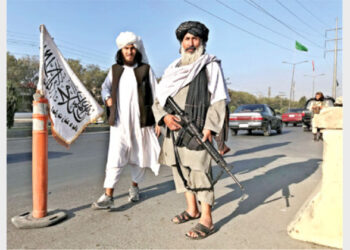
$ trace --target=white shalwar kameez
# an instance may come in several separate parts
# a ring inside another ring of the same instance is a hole
[[[135,66],[132,67],[123,65],[124,69],[120,79],[116,98],[117,112],[115,123],[113,126],[110,126],[110,138],[107,163],[106,166],[106,175],[104,183],[104,188],[113,188],[118,181],[123,170],[126,165],[131,165],[132,181],[138,183],[142,181],[144,176],[146,167],[150,167],[155,174],[158,175],[160,165],[158,159],[160,151],[160,147],[153,126],[140,128],[140,112],[139,108],[137,83],[134,71]],[[102,98],[104,99],[111,95],[112,77],[111,68],[102,86]],[[155,89],[156,79],[151,69],[149,73],[153,97],[155,97]]]

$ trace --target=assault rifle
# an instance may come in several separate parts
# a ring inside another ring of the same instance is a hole
[[[240,183],[236,177],[232,174],[227,165],[227,164],[223,158],[220,154],[215,148],[209,140],[207,140],[204,142],[202,141],[203,135],[202,133],[186,114],[177,104],[170,95],[167,99],[167,107],[181,118],[181,125],[183,125],[183,127],[187,127],[188,131],[194,136],[196,137],[198,143],[203,146],[208,153],[209,153],[212,158],[218,165],[219,166],[228,173],[237,184],[242,191],[244,191],[244,188]],[[218,177],[215,182],[216,182],[221,175],[222,173],[218,176]]]

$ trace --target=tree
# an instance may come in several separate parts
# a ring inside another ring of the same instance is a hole
[[[15,87],[11,84],[7,84],[7,128],[11,129],[10,128],[14,125],[14,117],[15,113],[17,110],[17,96]]]
[[[7,84],[9,93],[8,94],[8,98],[11,99],[10,103],[14,104],[14,100],[16,99],[15,104],[17,108],[8,110],[8,112],[12,112],[13,110],[26,111],[31,111],[32,107],[32,96],[35,91],[35,80],[39,67],[39,62],[38,57],[33,56],[29,56],[23,57],[18,59],[9,53],[7,53]]]
[[[299,107],[304,107],[306,103],[307,100],[305,96],[304,96],[300,98],[299,101]]]
[[[102,98],[101,95],[101,86],[105,79],[108,73],[107,71],[104,71],[100,69],[97,65],[87,65],[85,69],[84,68],[84,73],[81,79],[85,86],[99,103],[103,104]]]
[[[100,104],[104,104],[103,103],[101,96],[101,86],[104,81],[106,77],[108,72],[100,69],[99,66],[91,64],[84,67],[80,62],[80,60],[71,59],[67,59],[68,64],[76,75],[84,85],[86,88],[94,97]]]
[[[229,104],[230,111],[232,112],[239,106],[243,104],[252,104],[257,103],[257,100],[255,96],[246,92],[239,91],[235,91],[228,89],[229,93],[231,100],[231,101]]]
[[[78,78],[81,80],[83,75],[85,71],[85,70],[81,63],[80,64],[80,60],[71,59],[67,59],[67,61],[69,65]]]

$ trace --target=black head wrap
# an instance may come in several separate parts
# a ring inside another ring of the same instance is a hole
[[[178,28],[176,30],[176,36],[179,41],[182,42],[183,39],[187,32],[195,36],[197,36],[201,38],[204,42],[207,42],[208,38],[209,29],[203,24],[199,22],[195,21],[188,21],[180,24]]]

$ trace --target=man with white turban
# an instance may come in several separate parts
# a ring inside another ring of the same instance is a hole
[[[170,95],[174,100],[188,115],[203,134],[203,141],[209,140],[221,131],[224,123],[226,102],[230,100],[220,62],[216,57],[205,53],[209,30],[203,23],[193,21],[189,21],[181,24],[176,31],[176,36],[180,43],[181,49],[181,57],[169,65],[157,86],[156,99],[153,105],[153,110],[156,122],[160,126],[166,126],[166,131],[159,159],[161,164],[167,165],[172,167],[173,176],[177,193],[185,193],[187,208],[172,219],[173,223],[178,224],[199,218],[199,222],[185,235],[191,239],[203,239],[214,232],[214,226],[211,213],[211,209],[214,204],[214,194],[211,165],[211,158],[208,153],[185,128],[181,126],[179,117],[171,112],[167,105],[167,99]],[[197,204],[197,199],[200,204],[201,212]]]
[[[109,209],[113,207],[114,203],[113,195],[114,187],[119,180],[124,167],[128,165],[131,167],[132,182],[129,192],[129,201],[135,201],[139,200],[139,192],[138,183],[142,181],[144,177],[146,167],[151,168],[155,175],[158,175],[160,165],[158,159],[160,148],[154,129],[155,121],[152,111],[152,106],[155,95],[155,90],[156,78],[148,62],[143,43],[140,37],[131,32],[121,32],[116,40],[117,45],[119,50],[116,55],[116,63],[111,68],[102,86],[102,97],[109,110],[110,137],[108,154],[104,184],[105,192],[97,201],[92,204],[92,209]]]

